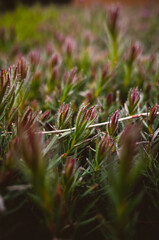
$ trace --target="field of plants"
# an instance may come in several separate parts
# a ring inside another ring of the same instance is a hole
[[[97,5],[89,8],[72,6],[58,8],[54,6],[44,7],[37,5],[31,8],[19,6],[13,12],[0,13],[0,168],[0,240],[29,240],[88,240],[142,240],[158,239],[159,233],[159,109],[158,103],[159,95],[159,24],[159,6],[153,6],[138,8],[127,8],[116,6],[105,7]]]

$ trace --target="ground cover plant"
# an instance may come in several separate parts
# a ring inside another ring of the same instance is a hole
[[[88,8],[76,7],[71,6],[59,9],[53,6],[42,8],[38,5],[31,8],[20,6],[13,12],[1,13],[0,18],[0,157],[0,240],[19,239],[109,239],[115,240],[138,239],[157,239],[159,218],[159,159],[158,155],[159,133],[159,115],[158,94],[159,86],[158,27],[159,11],[158,6],[138,9],[115,6],[106,7],[98,6]]]

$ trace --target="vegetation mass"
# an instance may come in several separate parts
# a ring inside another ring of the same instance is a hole
[[[158,106],[159,93],[159,56],[158,29],[159,11],[158,7],[132,8],[124,8],[117,6],[104,7],[98,6],[87,8],[69,6],[60,9],[54,6],[44,7],[37,5],[31,8],[19,6],[12,12],[1,13],[0,18],[0,167],[0,240],[23,239],[54,239],[110,239],[114,240],[149,239],[157,239],[159,218],[159,125]]]

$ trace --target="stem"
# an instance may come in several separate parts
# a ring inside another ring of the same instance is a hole
[[[47,134],[58,134],[66,132],[70,132],[76,130],[76,129],[74,126],[73,128],[58,130],[48,131],[38,132],[36,133]],[[140,113],[142,114],[138,114],[130,116],[124,117],[119,119],[118,122],[120,122],[136,118],[142,117],[149,116],[150,113]],[[99,123],[90,125],[88,128],[93,128],[98,127],[105,126],[109,124],[109,121],[101,123]],[[157,112],[157,116],[159,113],[159,112]]]

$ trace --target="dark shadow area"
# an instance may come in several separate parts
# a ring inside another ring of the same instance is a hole
[[[1,11],[4,10],[11,10],[15,8],[17,4],[23,4],[27,6],[31,6],[37,3],[39,3],[43,5],[51,4],[55,4],[59,5],[64,4],[68,4],[72,2],[72,0],[7,0],[3,1],[1,0],[0,3],[0,7]]]

